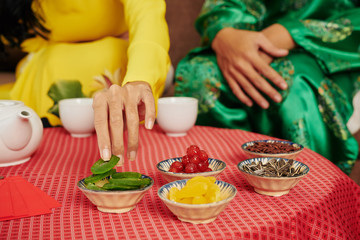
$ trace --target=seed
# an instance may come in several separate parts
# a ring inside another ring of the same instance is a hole
[[[272,158],[269,161],[265,162],[261,162],[261,161],[257,163],[253,162],[251,164],[245,165],[243,166],[243,170],[248,173],[253,174],[260,176],[273,177],[279,177],[283,176],[286,177],[294,176],[298,176],[303,174],[303,170],[301,166],[299,166],[295,169],[293,165],[295,160],[291,159],[288,160]]]

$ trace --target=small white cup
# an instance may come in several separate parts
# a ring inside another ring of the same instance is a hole
[[[64,99],[59,101],[59,108],[60,118],[65,129],[70,133],[72,137],[76,137],[79,138],[91,136],[95,130],[94,125],[94,112],[92,107],[93,99],[91,98],[72,98],[70,99]]]
[[[166,97],[158,99],[158,105],[157,122],[162,130],[169,136],[176,137],[185,136],[190,129],[194,126],[197,118],[198,106],[198,101],[196,98],[188,97]]]

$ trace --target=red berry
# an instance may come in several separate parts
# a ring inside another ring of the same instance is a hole
[[[207,151],[201,150],[198,155],[199,155],[199,157],[201,161],[205,161],[208,160],[208,154],[205,152]]]
[[[195,155],[190,158],[190,163],[194,163],[194,164],[198,165],[201,161],[198,155]]]
[[[179,172],[183,171],[183,167],[184,167],[182,162],[176,161],[172,163],[170,167],[170,168],[174,168],[178,170],[177,172]]]
[[[185,168],[185,173],[194,173],[198,172],[198,170],[197,165],[193,163],[190,163],[186,165]]]
[[[198,170],[202,172],[205,172],[208,168],[209,164],[208,161],[206,161],[198,163]]]
[[[184,168],[189,162],[190,164],[190,160],[189,156],[185,155],[184,155],[181,160],[182,161]]]
[[[196,145],[192,145],[188,147],[187,150],[187,154],[190,158],[191,157],[195,155],[198,155],[199,151],[200,153],[200,148]]]
[[[169,172],[179,173],[183,172],[183,171],[177,168],[171,168],[170,167]]]
[[[208,167],[205,171],[206,172],[211,172],[212,170],[212,169]]]

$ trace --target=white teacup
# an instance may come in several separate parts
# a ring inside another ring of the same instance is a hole
[[[64,99],[59,101],[59,108],[60,118],[63,125],[66,130],[74,137],[78,137],[78,138],[91,136],[95,130],[94,125],[94,112],[92,107],[93,99],[91,98],[72,98],[70,99]]]
[[[157,122],[162,130],[169,136],[176,137],[185,136],[190,129],[194,126],[197,118],[198,106],[198,101],[196,98],[188,97],[166,97],[158,99],[158,105]]]

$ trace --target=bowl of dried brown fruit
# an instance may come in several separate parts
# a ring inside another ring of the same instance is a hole
[[[254,189],[257,193],[270,196],[281,196],[289,193],[291,189],[295,187],[310,171],[309,167],[305,164],[301,162],[297,161],[293,159],[277,158],[252,158],[240,162],[237,166],[240,172]]]
[[[244,143],[241,147],[246,154],[248,158],[271,157],[279,158],[296,159],[296,158],[304,148],[302,145],[290,141],[276,140],[255,140],[257,141],[252,141]]]

